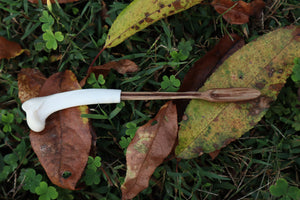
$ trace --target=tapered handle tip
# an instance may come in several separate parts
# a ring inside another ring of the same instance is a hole
[[[262,93],[258,90],[253,88],[223,88],[221,89],[213,89],[208,91],[206,91],[210,93],[210,97],[212,98],[212,101],[219,102],[226,102],[245,101],[250,100],[258,98],[261,94]]]

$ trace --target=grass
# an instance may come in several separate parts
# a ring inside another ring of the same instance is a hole
[[[0,36],[17,42],[30,51],[31,55],[21,55],[11,60],[0,60],[0,172],[0,199],[37,199],[41,196],[36,194],[34,189],[24,187],[25,181],[21,175],[28,169],[34,169],[34,175],[40,177],[36,187],[47,184],[58,192],[58,199],[120,199],[121,192],[120,187],[126,172],[125,152],[126,142],[132,138],[131,132],[154,116],[164,101],[141,102],[124,102],[126,104],[91,106],[92,114],[102,120],[92,120],[97,136],[97,148],[94,153],[101,157],[101,167],[97,167],[96,172],[100,177],[94,185],[86,173],[82,181],[88,180],[90,184],[81,190],[71,191],[60,189],[50,182],[30,146],[27,127],[24,121],[25,117],[20,108],[21,103],[18,98],[17,75],[21,68],[35,67],[48,76],[58,71],[69,69],[73,71],[80,80],[84,77],[89,65],[102,47],[109,28],[118,14],[131,1],[105,1],[108,12],[103,14],[104,5],[98,0],[85,1],[81,0],[75,3],[62,5],[52,4],[52,12],[44,5],[31,3],[24,1],[0,0]],[[298,110],[296,91],[297,86],[290,78],[278,99],[271,107],[267,115],[250,131],[222,150],[214,161],[206,154],[196,159],[178,161],[173,159],[165,162],[157,169],[151,179],[149,188],[142,192],[136,199],[274,199],[269,192],[269,187],[275,184],[277,179],[281,177],[287,180],[290,185],[299,187],[300,149],[300,136],[293,126],[293,117]],[[141,71],[131,74],[121,75],[113,71],[105,78],[105,88],[119,88],[125,91],[153,91],[162,90],[161,83],[174,76],[180,80],[196,60],[200,58],[217,43],[218,39],[228,32],[238,33],[249,41],[263,34],[283,26],[300,24],[300,6],[297,0],[276,1],[267,1],[267,6],[264,11],[264,18],[252,18],[247,25],[230,25],[220,18],[207,1],[186,11],[162,20],[135,35],[118,46],[104,51],[96,62],[97,65],[122,59],[131,59],[139,65]],[[43,38],[44,31],[42,27],[46,22],[40,19],[44,10],[52,17],[51,32],[60,32],[64,37],[63,41],[57,40],[57,50],[48,48]],[[184,49],[184,44],[192,44],[188,51],[180,54],[180,50]],[[93,87],[94,83],[85,87]]]

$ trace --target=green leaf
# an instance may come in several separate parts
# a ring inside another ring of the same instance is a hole
[[[19,177],[18,176],[18,181],[23,183],[23,189],[26,190],[30,190],[31,193],[35,193],[35,189],[39,186],[42,179],[42,176],[40,174],[36,174],[36,171],[34,169],[30,168],[26,169],[22,169],[22,170]]]
[[[46,42],[46,46],[48,49],[52,49],[56,50],[57,48],[57,44],[56,39],[52,31],[48,30],[43,34],[43,38]]]
[[[35,189],[35,193],[39,195],[39,200],[47,200],[56,199],[58,197],[58,193],[54,187],[53,186],[49,186],[48,188],[48,184],[45,182],[41,182],[39,186]]]
[[[192,46],[194,42],[191,40],[186,41],[183,39],[182,39],[179,44],[178,46],[178,50],[179,49],[181,54],[186,57],[188,58],[191,50],[192,50]],[[185,59],[180,60],[183,61],[187,59]]]
[[[123,102],[121,102],[117,104],[115,109],[112,111],[111,112],[109,115],[109,119],[113,119],[123,108],[125,105],[125,103]]]
[[[101,158],[98,156],[97,156],[94,158],[90,156],[88,157],[87,168],[92,170],[95,171],[101,166]]]
[[[10,124],[13,123],[14,119],[14,115],[11,113],[6,113],[8,114],[3,114],[1,117],[1,121],[4,123]]]
[[[60,42],[64,40],[64,37],[62,33],[58,31],[59,32],[55,32],[55,33],[54,36],[55,34],[55,39]]]
[[[103,75],[101,74],[99,75],[97,80],[100,85],[104,85],[105,84],[105,80]]]
[[[294,200],[299,200],[300,198],[300,189],[294,186],[292,186],[288,188],[288,196],[292,198]]]
[[[87,168],[85,171],[85,176],[84,174],[83,180],[85,181],[86,185],[88,185],[99,184],[100,182],[100,173],[97,171],[95,171],[92,169]]]
[[[278,179],[275,185],[270,186],[270,192],[273,196],[278,197],[286,195],[288,191],[288,183],[285,179],[281,178],[279,179]]]
[[[169,76],[171,77],[169,79],[165,74],[163,77],[163,81],[161,83],[161,88],[166,91],[170,92],[174,92],[178,90],[180,85],[180,81],[173,75]]]
[[[47,11],[43,11],[42,14],[42,15],[39,19],[42,23],[43,21],[42,29],[44,32],[48,30],[51,30],[51,26],[54,24],[54,20],[52,16],[48,14],[48,12]]]
[[[48,185],[46,182],[41,182],[39,186],[35,189],[36,194],[41,195],[45,193],[47,193]]]
[[[18,163],[17,163],[19,159],[17,155],[14,153],[10,153],[12,154],[8,154],[4,156],[4,162],[12,167],[12,169],[15,169],[18,165]]]
[[[300,114],[299,114],[294,117],[294,121],[292,122],[292,126],[296,131],[300,131]]]
[[[126,149],[130,143],[132,139],[133,138],[127,137],[122,136],[120,142],[119,141],[120,146],[124,149]]]
[[[191,7],[202,2],[204,0],[192,0],[194,1],[186,0],[159,0],[155,1],[145,0],[135,0],[131,3],[121,12],[112,25],[109,31],[105,45],[105,48],[110,48],[115,46],[119,44],[132,35],[148,26],[161,19],[174,14],[178,13]]]
[[[294,63],[295,64],[293,70],[293,75],[292,73],[291,77],[294,82],[300,82],[300,58],[295,58]]]
[[[14,170],[11,166],[6,166],[8,165],[4,166],[1,172],[0,173],[0,182],[6,179],[7,179],[8,175]]]
[[[191,100],[185,112],[185,120],[182,120],[178,136],[179,140],[176,149],[176,155],[181,158],[193,158],[205,153],[209,153],[214,151],[220,149],[236,139],[249,130],[264,116],[269,107],[271,102],[275,101],[286,80],[292,72],[293,66],[293,59],[300,54],[300,42],[296,35],[300,33],[300,28],[291,26],[286,28],[282,28],[260,37],[255,41],[249,43],[228,58],[210,77],[199,91],[203,91],[214,88],[225,88],[240,87],[257,88],[262,94],[258,99],[245,103],[216,103],[199,100]]]
[[[138,128],[136,124],[137,123],[130,122],[126,124],[127,130],[125,132],[126,135],[130,136],[130,138],[133,138]]]

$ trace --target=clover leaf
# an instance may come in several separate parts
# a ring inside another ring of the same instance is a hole
[[[90,156],[88,157],[87,168],[92,170],[95,171],[101,166],[101,158],[98,156],[97,156],[94,158]]]
[[[289,199],[293,200],[297,200],[300,199],[300,189],[296,187],[292,186],[293,187],[289,187],[288,183],[285,179],[281,178],[279,179],[278,179],[275,185],[270,186],[270,190],[269,188],[271,194],[276,197],[281,197],[280,200]]]
[[[12,154],[8,154],[4,156],[4,162],[12,167],[13,171],[16,167],[17,169],[18,164],[19,163],[17,163],[19,159],[18,160],[18,156],[14,153],[10,153]]]
[[[83,180],[85,181],[86,185],[88,185],[99,184],[100,182],[100,173],[97,171],[92,170],[94,169],[87,168],[85,171],[85,176],[84,174]]]
[[[192,51],[192,46],[194,42],[195,41],[189,40],[190,41],[186,41],[183,39],[179,42],[178,47],[179,51],[171,51],[170,54],[172,58],[175,62],[183,61],[187,59],[189,57],[190,53],[191,49]]]
[[[30,190],[31,193],[35,193],[35,189],[39,186],[42,179],[42,176],[40,174],[36,174],[36,171],[34,169],[30,168],[26,169],[22,169],[22,170],[19,177],[18,178],[19,181],[23,183],[23,189],[26,190]]]
[[[54,35],[56,40],[60,42],[62,42],[64,39],[64,37],[62,33],[58,31],[57,32],[56,31]]]
[[[119,142],[120,146],[124,149],[126,149],[129,145],[132,139],[133,138],[127,137],[122,136],[120,141]]]
[[[87,78],[87,83],[93,86],[93,88],[105,88],[104,83],[105,85],[105,80],[103,75],[101,73],[98,77],[97,79],[95,73],[91,73],[88,79]]]
[[[169,92],[174,92],[178,90],[180,85],[180,81],[173,75],[169,76],[171,77],[169,79],[165,74],[163,77],[163,81],[161,83],[161,88],[166,91]]]
[[[288,189],[288,183],[285,179],[281,178],[277,180],[276,184],[271,186],[270,189],[271,194],[276,197],[279,197],[286,194]]]
[[[127,129],[125,133],[127,133],[125,134],[131,137],[129,138],[133,138],[138,128],[136,124],[137,123],[130,122],[126,124]]]
[[[57,48],[57,41],[61,42],[62,40],[63,42],[64,37],[61,32],[55,32],[55,35],[51,30],[47,30],[43,35],[43,38],[46,42],[46,46],[49,50],[50,49],[56,50]]]
[[[38,194],[40,196],[39,199],[40,200],[47,200],[56,199],[58,197],[58,193],[54,187],[52,186],[48,186],[48,184],[47,183],[43,181],[44,182],[40,182],[40,184],[37,188],[36,186],[35,193]]]
[[[13,170],[11,166],[9,166],[5,165],[0,173],[0,182],[6,179],[8,176]]]
[[[45,33],[47,30],[51,30],[52,25],[54,24],[54,20],[52,16],[48,14],[48,12],[47,11],[43,11],[42,14],[42,15],[39,19],[40,22],[43,22],[42,29]]]

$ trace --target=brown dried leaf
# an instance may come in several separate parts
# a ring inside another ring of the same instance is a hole
[[[57,0],[58,2],[58,3],[62,4],[63,3],[69,3],[79,1],[77,0]],[[39,1],[37,0],[27,0],[32,3],[38,4]],[[43,5],[44,4],[47,4],[47,0],[42,0]],[[55,3],[55,0],[50,0],[51,3]]]
[[[262,10],[265,6],[265,2],[262,0],[255,0],[250,3],[247,3],[241,0],[239,1],[234,2],[231,0],[214,0],[211,4],[219,14],[223,14],[224,12],[223,18],[227,21],[232,24],[244,24],[249,22],[249,17],[251,16],[260,14]]]
[[[42,86],[46,80],[46,78],[39,70],[35,69],[27,68],[23,68],[18,75],[18,85],[19,91],[18,95],[22,103],[32,98],[39,96],[39,93]]]
[[[151,120],[146,124],[138,129],[135,136],[132,141],[128,147],[126,155],[127,165],[127,172],[126,176],[125,181],[121,188],[122,190],[122,199],[130,199],[134,198],[137,194],[148,187],[149,181],[151,177],[157,166],[159,166],[163,161],[170,153],[176,140],[177,136],[178,127],[177,122],[177,116],[176,107],[170,100],[162,107],[154,119]]]
[[[101,73],[104,77],[107,76],[111,69],[117,70],[116,71],[121,74],[130,73],[132,73],[138,71],[138,67],[133,61],[126,59],[118,61],[112,61],[108,63],[99,66],[95,66],[89,67],[86,77],[80,82],[81,87],[82,86],[84,86],[87,79],[90,75],[91,73],[95,73],[96,77],[98,77]]]
[[[49,116],[46,122],[46,126],[43,131],[38,133],[31,131],[30,138],[32,147],[52,183],[63,188],[74,190],[79,179],[80,179],[86,165],[91,146],[91,141],[92,137],[90,133],[90,127],[88,119],[81,118],[81,114],[85,114],[89,111],[87,106],[80,106],[59,111]],[[59,73],[57,73],[48,78],[41,89],[40,96],[44,96],[60,92],[79,89],[81,88],[74,74],[70,71]],[[72,173],[68,178],[63,176],[67,173]]]
[[[21,54],[25,51],[28,53],[28,50],[26,50],[22,49],[20,45],[18,43],[11,41],[9,41],[3,37],[0,36],[0,60],[4,58],[8,59],[13,58],[20,55]]]
[[[223,63],[223,61],[236,51],[241,48],[244,44],[244,42],[241,37],[236,34],[229,35],[224,36],[214,47],[214,48],[205,54],[202,58],[195,62],[191,69],[189,70],[184,79],[179,90],[180,92],[189,91],[197,91],[201,87],[202,87],[205,82],[210,75]],[[175,103],[177,107],[178,117],[180,120],[190,100],[176,100]]]

